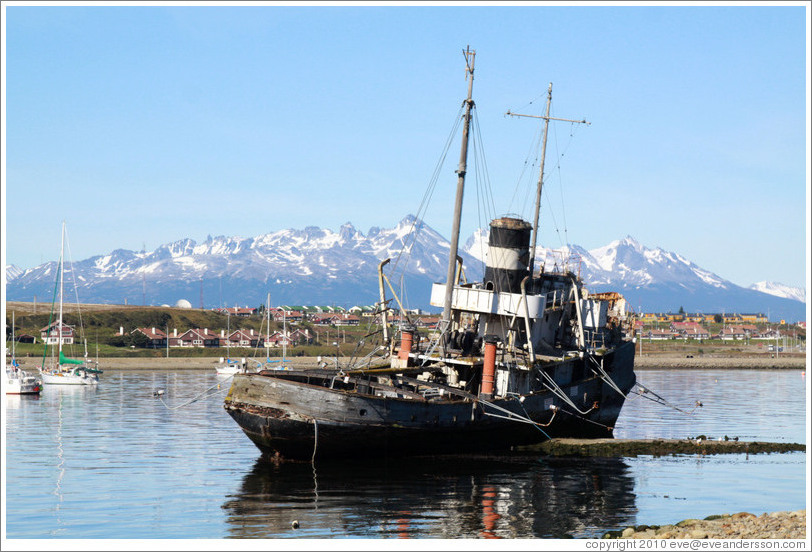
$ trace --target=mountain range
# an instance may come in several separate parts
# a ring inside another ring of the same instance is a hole
[[[406,307],[428,309],[431,283],[445,281],[449,241],[411,214],[391,229],[372,227],[365,235],[348,222],[337,231],[310,226],[300,229],[287,229],[250,238],[220,236],[198,243],[189,238],[165,244],[152,251],[117,250],[66,265],[66,291],[75,283],[80,302],[140,305],[174,304],[184,298],[194,306],[261,305],[270,292],[271,304],[369,305],[378,300],[377,266],[384,258],[392,258],[384,272]],[[805,320],[805,290],[763,281],[744,289],[698,266],[681,255],[658,248],[648,248],[629,236],[590,251],[573,244],[561,250],[538,248],[535,266],[549,269],[567,259],[580,258],[579,271],[591,291],[620,291],[638,311],[676,312],[681,306],[686,312],[762,312],[772,319]],[[24,270],[9,264],[6,268],[8,300],[47,302],[53,296],[57,261]],[[466,241],[461,253],[468,281],[482,279],[488,232],[480,229]]]

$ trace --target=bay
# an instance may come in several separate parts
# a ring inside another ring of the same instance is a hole
[[[212,373],[149,371],[107,371],[98,387],[47,386],[40,397],[4,397],[6,537],[10,539],[451,538],[591,538],[626,525],[671,523],[687,518],[742,511],[757,513],[806,508],[806,453],[739,455],[646,457],[615,459],[555,459],[523,454],[478,455],[460,458],[388,460],[365,459],[363,450],[347,464],[268,464],[259,460],[259,452],[221,407],[229,381]],[[630,395],[615,429],[616,438],[698,437],[806,443],[806,379],[800,370],[638,370],[638,381],[670,402],[670,407],[652,402],[653,394]]]

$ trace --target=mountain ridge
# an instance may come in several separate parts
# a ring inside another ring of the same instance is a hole
[[[75,274],[79,298],[84,302],[142,304],[173,304],[180,299],[187,299],[195,306],[217,306],[264,303],[270,291],[273,304],[371,304],[378,299],[377,266],[384,258],[392,258],[387,269],[391,285],[409,290],[402,298],[408,307],[428,308],[431,283],[445,281],[449,241],[414,215],[408,215],[392,228],[371,227],[365,234],[348,221],[336,231],[313,226],[275,231],[248,238],[236,236],[209,236],[202,243],[186,238],[163,244],[148,252],[120,249],[73,263],[66,270],[66,285]],[[805,319],[805,291],[780,284],[740,287],[672,252],[645,246],[629,235],[589,251],[575,244],[556,250],[538,247],[535,266],[551,268],[578,259],[576,266],[591,291],[620,291],[636,309],[651,311],[675,311],[681,306],[687,311],[722,312],[762,312],[794,320]],[[8,300],[27,300],[52,294],[56,264],[55,260],[29,269],[6,265]],[[481,228],[468,237],[460,251],[469,282],[482,278],[487,250],[487,231]]]

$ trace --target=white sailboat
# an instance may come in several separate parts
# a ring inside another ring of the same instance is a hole
[[[14,334],[15,318],[14,312],[12,312],[12,336],[11,357],[9,361],[6,365],[6,380],[5,393],[8,395],[37,395],[41,392],[42,386],[42,382],[34,376],[30,375],[21,369],[16,359],[15,350],[16,339]]]
[[[47,340],[46,344],[46,352],[43,356],[43,363],[39,370],[44,384],[74,385],[94,385],[99,383],[98,375],[103,372],[97,367],[91,366],[91,362],[87,357],[86,349],[84,360],[65,358],[63,351],[64,332],[63,315],[64,275],[64,252],[66,231],[64,220],[62,226],[62,235],[59,265],[57,275],[59,290],[59,303],[58,318],[56,326],[58,358],[54,359],[49,367],[44,366],[47,353]],[[48,331],[49,335],[53,334],[53,326],[49,326]]]
[[[227,354],[225,358],[221,357],[219,362],[215,368],[217,375],[230,376],[239,373],[245,373],[246,369],[246,363],[244,358],[240,361],[230,358],[230,312],[227,315],[227,340],[226,342]]]
[[[270,320],[270,294],[267,294],[265,313],[266,316],[265,323],[267,334],[264,340],[265,342],[265,360],[261,362],[255,358],[253,360],[256,364],[255,371],[259,372],[265,369],[279,369],[279,366],[274,366],[282,361],[280,360],[271,360],[270,355],[270,341],[271,337]],[[260,339],[262,339],[262,331],[263,325],[261,325],[259,333],[260,335]],[[259,345],[257,345],[257,350],[259,349]]]

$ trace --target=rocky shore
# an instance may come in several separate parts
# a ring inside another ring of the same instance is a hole
[[[758,516],[745,512],[728,515],[710,516],[702,520],[687,519],[673,525],[628,527],[621,530],[608,532],[602,538],[607,539],[806,539],[806,510],[804,510],[767,513]]]

